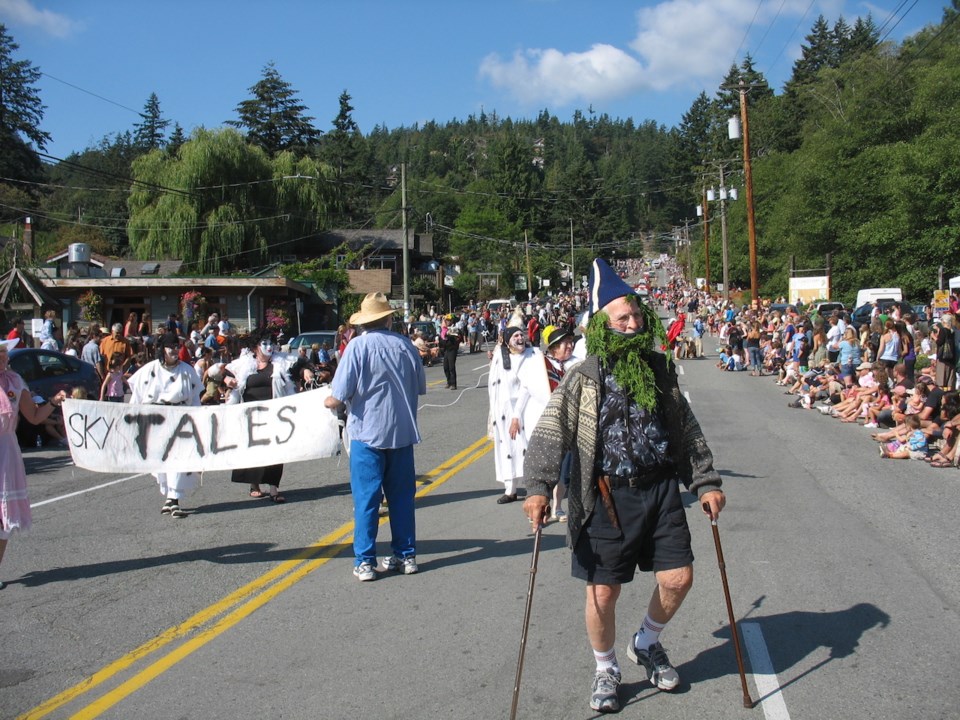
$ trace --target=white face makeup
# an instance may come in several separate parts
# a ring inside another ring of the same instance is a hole
[[[509,348],[514,351],[521,351],[525,348],[526,340],[522,332],[517,332],[512,335],[509,340],[508,345]]]
[[[270,359],[274,352],[274,345],[272,341],[261,341],[257,347],[259,354],[265,359]]]
[[[179,363],[178,349],[175,347],[165,347],[163,349],[163,361],[165,365],[172,366]]]

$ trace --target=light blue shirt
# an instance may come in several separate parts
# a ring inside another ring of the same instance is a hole
[[[417,424],[417,396],[426,394],[426,380],[422,359],[409,339],[386,329],[375,329],[355,337],[348,343],[337,367],[332,385],[332,396],[347,404],[347,430],[351,439],[359,441],[378,449],[395,449],[421,442]]]

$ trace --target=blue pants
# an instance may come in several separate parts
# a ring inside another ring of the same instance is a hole
[[[391,531],[391,547],[395,556],[402,558],[415,555],[415,526],[414,507],[415,483],[414,454],[412,445],[396,449],[378,449],[353,439],[350,446],[351,490],[354,502],[354,542],[355,564],[366,562],[376,564],[376,541],[379,523],[379,508],[381,497],[385,496],[389,506],[389,519]]]

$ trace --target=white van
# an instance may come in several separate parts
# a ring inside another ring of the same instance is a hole
[[[859,290],[857,294],[855,308],[858,308],[866,304],[871,303],[876,300],[887,299],[900,301],[904,298],[901,288],[868,288]]]

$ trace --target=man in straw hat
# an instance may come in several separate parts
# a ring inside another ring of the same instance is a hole
[[[532,523],[541,523],[564,455],[573,452],[568,504],[568,543],[572,549],[572,575],[586,581],[586,626],[596,663],[590,701],[592,710],[615,713],[621,707],[617,693],[621,677],[615,649],[615,611],[622,584],[632,581],[636,569],[655,572],[656,584],[644,619],[626,648],[629,658],[644,668],[646,677],[661,690],[674,690],[680,681],[658,638],[691,587],[693,554],[678,482],[697,494],[708,515],[713,519],[726,504],[719,474],[713,469],[710,451],[690,407],[680,391],[674,367],[661,350],[667,343],[659,318],[602,259],[593,262],[590,279],[590,318],[586,332],[587,358],[569,372],[553,394],[531,438],[524,463],[527,491],[524,510]]]
[[[394,310],[383,293],[369,293],[362,302],[360,310],[350,317],[350,324],[362,332],[348,343],[339,362],[326,407],[336,410],[346,404],[351,478],[355,520],[354,539],[355,563],[353,573],[361,581],[375,580],[377,567],[376,544],[381,496],[385,495],[389,508],[392,555],[383,558],[380,571],[395,570],[407,574],[417,573],[414,511],[415,477],[413,445],[420,442],[417,420],[417,396],[426,394],[426,379],[421,358],[409,339],[391,330]]]

